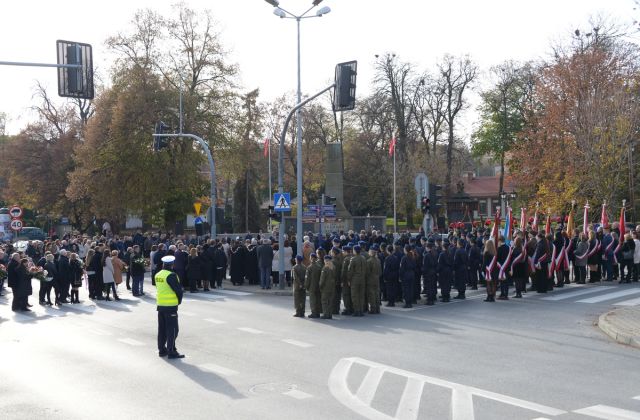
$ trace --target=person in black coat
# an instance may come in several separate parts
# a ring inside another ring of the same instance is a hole
[[[61,303],[70,303],[70,301],[66,299],[69,295],[69,288],[71,283],[71,279],[72,275],[68,257],[67,255],[67,251],[63,249],[60,252],[57,265],[59,275],[59,279],[58,284],[59,287],[56,291],[56,296],[57,300]]]
[[[244,281],[246,264],[247,250],[242,243],[236,242],[231,249],[231,256],[230,273],[231,281],[233,285],[242,285]]]
[[[259,273],[257,251],[257,241],[254,239],[248,247],[246,258],[246,263],[245,276],[249,284],[252,285],[259,284]]]
[[[633,270],[634,255],[635,249],[635,243],[633,239],[631,234],[626,234],[623,239],[624,239],[623,245],[622,245],[618,256],[617,257],[620,262],[620,272],[619,283],[630,283]],[[624,270],[625,266],[627,270],[626,275],[624,274]]]
[[[536,288],[537,293],[547,293],[548,279],[547,281],[549,260],[551,259],[549,244],[544,234],[545,233],[539,233],[534,258],[534,265],[536,269]]]
[[[18,266],[15,268],[16,278],[15,286],[13,287],[14,299],[16,302],[16,309],[11,309],[21,311],[30,311],[29,306],[31,306],[28,302],[28,298],[32,293],[32,278],[28,268],[29,260],[26,258],[22,258]]]
[[[82,281],[84,273],[84,269],[81,261],[76,253],[72,253],[69,262],[70,266],[71,286],[71,303],[75,303],[77,304],[81,303],[79,300],[79,290],[82,285]]]
[[[209,287],[215,287],[216,271],[215,262],[216,252],[214,247],[215,245],[214,241],[210,240],[203,248],[202,256],[204,261],[204,267],[206,276],[203,278],[204,284],[204,291],[210,291]]]
[[[556,255],[556,260],[558,260],[561,255],[566,244],[565,239],[561,231],[555,232],[555,237],[553,243],[555,247]],[[554,269],[556,280],[554,286],[560,288],[564,287],[565,282],[564,275],[564,264],[561,266],[556,266]],[[553,284],[553,278],[552,281]]]
[[[450,302],[450,293],[452,284],[453,272],[453,256],[450,250],[450,243],[448,239],[443,240],[443,251],[440,253],[437,266],[438,280],[441,292],[441,302]]]
[[[469,240],[468,255],[468,280],[471,290],[478,290],[478,273],[481,267],[482,259],[481,251],[476,242],[475,238],[471,237]]]
[[[185,245],[180,244],[174,254],[175,258],[174,265],[174,271],[178,277],[182,287],[186,290],[189,287],[187,278],[186,269],[188,261],[189,255],[185,250]]]
[[[193,247],[190,251],[188,261],[186,268],[186,276],[188,280],[189,289],[192,294],[198,292],[197,284],[202,282],[202,280],[205,275],[205,268],[203,259],[201,255],[198,255],[197,248]]]
[[[500,235],[498,239],[497,260],[499,267],[504,267],[503,274],[506,276],[503,280],[499,278],[500,292],[499,300],[508,300],[508,295],[510,279],[508,262],[509,254],[509,247],[510,246],[506,245],[504,236]],[[506,264],[506,267],[503,266]]]
[[[216,270],[216,286],[219,290],[223,288],[222,283],[223,279],[226,277],[227,263],[227,258],[225,254],[224,250],[221,244],[217,244],[215,250],[215,254],[214,263]]]
[[[89,262],[88,271],[94,272],[93,277],[94,281],[89,284],[90,299],[104,300],[103,293],[104,286],[103,279],[102,260],[103,252],[105,252],[103,244],[99,244],[95,253]]]
[[[399,272],[403,295],[405,302],[404,308],[412,308],[414,286],[417,264],[415,254],[410,245],[406,244],[404,248],[405,255],[402,258],[400,262]]]
[[[437,299],[437,265],[439,256],[438,252],[435,248],[435,239],[429,239],[426,245],[426,250],[423,257],[422,270],[423,280],[424,284],[423,285],[426,295],[426,305],[433,306]]]
[[[514,248],[512,252],[512,260],[510,270],[510,275],[515,283],[515,298],[522,298],[522,293],[525,289],[526,285],[527,271],[527,254],[523,247],[523,240],[519,237],[517,237],[514,242]]]
[[[12,310],[16,311],[20,309],[21,305],[20,299],[16,296],[16,290],[20,287],[18,286],[19,280],[19,274],[18,270],[20,266],[20,256],[17,252],[12,254],[11,258],[7,266],[7,285],[12,289],[13,293],[12,306]]]
[[[168,254],[163,243],[159,243],[158,248],[153,257],[153,263],[154,269],[152,273],[152,285],[155,285],[155,276],[162,268],[162,258]]]
[[[468,269],[469,264],[467,252],[465,249],[465,243],[463,240],[459,240],[457,244],[457,248],[454,255],[454,261],[453,265],[454,269],[454,278],[455,286],[458,292],[454,299],[465,299],[465,295],[467,283]]]
[[[45,262],[44,261],[43,269],[47,271],[46,280],[41,282],[39,294],[39,301],[40,305],[47,305],[51,306],[52,304],[50,297],[50,293],[52,288],[58,280],[58,274],[56,266],[54,260],[54,255],[50,253],[47,253],[44,258]],[[56,303],[57,305],[57,298]]]
[[[388,299],[387,306],[394,307],[397,296],[399,274],[400,260],[396,254],[392,253],[385,258],[383,271],[383,275]],[[399,246],[397,250],[399,251]]]

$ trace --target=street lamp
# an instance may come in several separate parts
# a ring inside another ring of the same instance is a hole
[[[283,19],[295,19],[297,24],[297,101],[299,104],[302,100],[301,87],[301,64],[300,41],[300,21],[307,18],[320,17],[329,13],[332,10],[326,6],[319,9],[315,15],[306,15],[313,9],[319,5],[323,0],[313,0],[312,6],[300,15],[296,15],[281,7],[280,6],[279,0],[264,0],[269,4],[275,8],[273,13],[277,16]],[[296,136],[297,142],[296,179],[297,177],[296,236],[297,246],[301,247],[303,242],[302,221],[302,211],[303,207],[302,198],[302,170],[303,166],[302,159],[302,126],[300,109],[296,110],[297,130]],[[280,235],[284,234],[282,225],[279,232]],[[282,281],[280,285],[283,289]]]

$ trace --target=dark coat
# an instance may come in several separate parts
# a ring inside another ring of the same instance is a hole
[[[454,258],[454,276],[456,287],[465,287],[467,280],[468,258],[466,250],[463,248],[458,248],[455,253]]]
[[[385,282],[398,281],[399,275],[400,261],[395,254],[391,254],[385,259],[383,271],[383,275]]]
[[[246,267],[245,271],[245,275],[250,284],[257,284],[259,281],[259,273],[257,251],[257,246],[253,245],[250,245],[246,256],[245,263]]]
[[[14,296],[20,298],[26,297],[32,295],[32,287],[31,276],[28,271],[28,270],[24,265],[20,264],[16,269],[17,277],[17,282],[13,289]]]
[[[70,269],[71,283],[72,287],[82,287],[82,279],[84,270],[82,268],[79,260],[73,260],[69,262]]]
[[[273,255],[273,250],[271,246],[267,244],[263,244],[257,247],[257,256],[259,267],[266,268],[270,269],[272,265]]]
[[[230,270],[231,282],[235,284],[242,284],[244,280],[246,268],[246,262],[248,251],[244,246],[239,246],[231,250],[231,259]]]
[[[70,265],[68,257],[64,256],[60,256],[57,264],[59,276],[61,282],[66,282],[70,283],[72,280],[72,274]]]
[[[415,259],[405,255],[402,259],[400,263],[399,270],[400,279],[403,284],[412,284],[415,279],[416,268],[417,264]]]
[[[20,262],[11,259],[7,266],[7,277],[8,283],[7,283],[9,287],[13,288],[17,286],[19,280],[19,276],[18,269],[20,266]]]
[[[205,266],[204,259],[200,254],[195,256],[189,256],[186,268],[186,275],[189,282],[194,281],[198,281],[206,279]]]

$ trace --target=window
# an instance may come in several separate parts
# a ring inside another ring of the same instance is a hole
[[[487,215],[487,204],[486,200],[479,200],[478,203],[478,213],[483,216]]]

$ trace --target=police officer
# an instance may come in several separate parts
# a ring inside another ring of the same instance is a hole
[[[450,243],[448,239],[443,240],[443,250],[439,255],[437,267],[438,277],[441,293],[441,302],[450,302],[450,295],[453,272],[453,256],[450,251]]]
[[[155,281],[157,289],[158,333],[158,348],[160,357],[168,356],[169,359],[185,358],[183,354],[178,353],[175,344],[179,329],[178,324],[178,305],[182,302],[183,290],[177,275],[173,270],[174,256],[168,255],[161,259],[163,266],[161,270],[155,274]]]
[[[306,295],[305,284],[306,268],[303,263],[304,257],[301,255],[296,255],[296,264],[293,268],[293,284],[294,304],[296,312],[293,317],[305,317]]]

